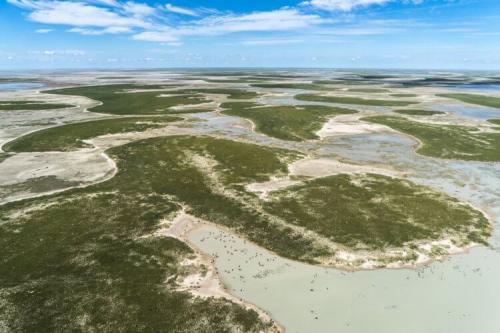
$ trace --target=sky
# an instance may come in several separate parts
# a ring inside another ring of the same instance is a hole
[[[221,67],[380,68],[429,69],[461,69],[500,70],[500,0],[494,0],[202,0],[133,1],[111,0],[0,0],[0,70],[120,68]]]

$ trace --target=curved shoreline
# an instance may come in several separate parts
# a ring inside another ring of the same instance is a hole
[[[208,225],[213,226],[217,225],[185,213],[183,208],[173,219],[168,227],[158,229],[154,234],[158,236],[171,237],[178,239],[186,244],[193,249],[203,264],[209,267],[208,271],[205,275],[211,275],[211,277],[218,286],[215,289],[211,288],[205,288],[202,293],[191,286],[184,287],[195,296],[202,297],[222,297],[257,312],[261,318],[272,323],[274,329],[278,332],[285,332],[284,327],[280,324],[267,312],[255,304],[245,300],[231,293],[225,281],[220,275],[215,263],[216,259],[211,255],[206,253],[190,240],[190,235],[200,229]]]
[[[432,258],[427,261],[417,264],[413,264],[408,266],[398,267],[392,267],[380,268],[376,267],[369,269],[356,269],[352,270],[339,268],[334,266],[310,265],[314,267],[322,267],[336,269],[350,272],[357,271],[380,269],[416,269],[423,266],[426,266],[434,262],[438,262],[443,261],[452,256],[467,253],[476,245],[463,249],[463,251],[443,256],[443,258],[437,259]],[[58,193],[70,190],[74,188],[85,187],[111,179],[117,174],[118,169],[113,159],[111,158],[103,151],[102,153],[103,157],[114,164],[113,174],[107,178],[94,183],[71,187],[66,189],[54,191],[53,193],[44,193],[38,196],[35,196],[18,200],[23,200],[36,197],[40,197],[51,194]],[[223,287],[229,296],[228,299],[233,300],[238,300],[254,309],[260,313],[269,316],[268,313],[260,309],[254,304],[250,302],[244,301],[234,295],[231,294],[227,287]],[[187,243],[191,248],[196,248],[196,252],[202,256],[209,256],[208,254],[204,253],[186,238],[182,240]],[[227,229],[219,225],[205,221],[204,222],[211,226],[214,226],[218,228],[223,228],[223,230],[229,232],[234,235],[241,237],[228,228]],[[482,212],[488,219],[493,226],[492,217],[484,211],[477,208],[468,202],[467,203],[472,207]],[[198,225],[187,233],[190,234],[203,227],[203,225]],[[277,256],[275,253],[252,243],[262,249]],[[421,143],[419,140],[409,135],[406,135],[416,141]],[[292,261],[307,265],[309,264],[298,261],[290,260]],[[218,273],[217,274],[218,278],[224,282]],[[405,135],[404,133],[396,131],[399,134]],[[279,257],[289,261],[290,259]],[[280,329],[285,330],[277,324]],[[251,129],[255,132],[255,127]],[[461,161],[459,160],[450,160],[453,161]],[[252,242],[251,241],[244,239],[248,242]],[[28,133],[21,135],[22,136],[28,134]],[[86,110],[86,112],[92,112],[87,110]]]

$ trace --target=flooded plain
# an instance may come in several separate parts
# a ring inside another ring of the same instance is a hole
[[[500,235],[497,230],[491,242],[491,248],[477,247],[468,253],[451,257],[443,262],[436,262],[428,266],[416,269],[385,269],[370,271],[347,272],[331,268],[320,268],[283,259],[248,242],[213,226],[206,226],[192,233],[190,239],[201,250],[214,256],[219,273],[232,293],[266,310],[290,332],[500,332],[500,321],[496,315],[500,305]],[[338,137],[332,142],[327,142],[316,152],[322,156],[335,155],[345,161],[352,161],[370,164],[389,164],[396,169],[410,171],[410,179],[421,184],[429,185],[484,209],[492,216],[500,216],[500,164],[440,161],[430,158],[420,157],[413,152],[414,141],[403,136],[384,134]],[[496,231],[500,222],[496,219]]]
[[[418,142],[411,138],[382,127],[376,132],[326,136],[320,140],[301,142],[283,141],[255,132],[250,121],[213,112],[187,115],[182,128],[185,133],[217,136],[300,151],[311,158],[331,159],[358,165],[385,167],[405,174],[407,178],[419,184],[427,185],[465,201],[486,212],[496,224],[490,247],[478,247],[465,254],[450,257],[443,261],[414,269],[384,269],[350,272],[304,264],[281,258],[227,231],[212,225],[205,225],[192,231],[189,236],[191,243],[201,251],[212,256],[221,279],[232,294],[265,310],[289,332],[377,332],[439,333],[446,332],[500,332],[500,233],[500,164],[443,160],[418,155],[414,152]],[[101,155],[102,151],[87,151],[87,165],[80,159],[83,153],[28,153],[8,158],[0,163],[0,170],[12,169],[12,165],[24,165],[24,169],[16,170],[0,179],[4,186],[35,177],[53,176],[82,183],[105,179],[114,168]],[[12,112],[3,110],[0,125],[0,145],[23,134],[47,127],[106,116],[86,111],[97,102],[81,97],[62,97],[76,107],[60,110]],[[432,109],[450,112],[455,116],[478,121],[498,117],[500,111],[457,103],[435,102]],[[294,100],[293,95],[304,90],[282,89],[259,99],[260,103],[281,104],[314,104]],[[362,115],[392,112],[391,108],[370,106],[338,105],[360,111]],[[1,93],[0,97],[34,98],[50,102],[53,97],[33,92]],[[120,135],[99,138],[100,147],[113,146]],[[81,74],[78,79],[94,83],[98,80],[95,73]],[[173,79],[178,75],[155,73],[154,80]],[[151,76],[141,74],[138,78],[151,79]],[[60,76],[60,81],[71,76]],[[57,157],[57,164],[50,160]]]
[[[215,226],[204,226],[191,233],[190,239],[194,245],[204,252],[213,256],[221,278],[233,294],[264,309],[290,332],[449,332],[500,332],[500,320],[497,315],[500,303],[500,235],[498,231],[500,211],[500,164],[443,160],[417,155],[414,150],[419,142],[405,135],[387,132],[329,137],[317,142],[280,144],[279,140],[268,139],[265,143],[299,150],[316,157],[338,159],[344,162],[366,165],[387,166],[406,173],[408,178],[417,183],[433,187],[486,211],[495,222],[495,232],[489,248],[481,247],[474,248],[468,253],[450,257],[443,261],[415,269],[387,269],[351,272],[302,264],[281,258]],[[260,135],[246,131],[243,125],[227,127],[230,117],[223,117],[226,123],[222,126],[221,121],[207,116],[204,127],[217,129],[227,135],[264,143]],[[474,119],[484,119],[483,108],[470,107]],[[366,112],[384,111],[365,107]]]
[[[20,91],[25,90],[40,89],[45,87],[45,84],[41,83],[29,82],[15,82],[11,83],[0,83],[0,91]]]

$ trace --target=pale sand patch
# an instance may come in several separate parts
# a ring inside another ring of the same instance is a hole
[[[376,124],[365,123],[360,121],[360,118],[368,115],[366,114],[350,114],[346,115],[342,115],[332,118],[326,123],[323,126],[316,134],[321,139],[332,136],[339,136],[354,135],[371,133],[388,131],[388,127],[382,125]]]
[[[348,174],[371,173],[384,175],[392,177],[403,176],[403,173],[388,168],[384,168],[362,165],[357,165],[345,163],[336,160],[323,158],[316,159],[312,158],[307,158],[291,163],[288,168],[291,176],[303,176],[317,178],[341,174]]]
[[[56,176],[61,179],[68,181],[85,182],[93,182],[101,179],[115,169],[114,162],[104,156],[101,150],[91,150],[82,150],[75,152],[55,152],[33,153],[19,153],[11,156],[2,163],[0,163],[0,186],[12,185],[26,181],[33,178],[52,176]]]
[[[233,295],[227,290],[219,276],[215,263],[215,259],[195,248],[196,258],[186,260],[181,264],[187,268],[195,268],[195,273],[184,276],[177,280],[178,290],[187,291],[196,296],[204,298],[214,297],[217,298],[224,298],[250,309],[255,310],[264,321],[270,321],[275,323],[270,332],[284,332],[283,328],[273,320],[269,314],[253,304],[244,301],[244,300]],[[170,222],[168,219],[161,220],[160,227],[154,234],[154,236],[169,237],[174,237],[194,247],[192,243],[189,239],[189,234],[198,228],[213,224],[186,213],[183,208]],[[204,270],[204,274],[199,272]]]
[[[438,260],[442,260],[449,256],[466,252],[479,244],[471,243],[464,246],[457,245],[461,241],[451,236],[445,236],[441,239],[432,241],[425,240],[409,243],[397,248],[390,248],[379,251],[360,249],[352,249],[336,243],[331,242],[327,245],[333,250],[334,254],[321,260],[321,265],[352,271],[359,270],[369,270],[381,268],[414,268]],[[367,173],[380,174],[391,177],[405,177],[405,173],[400,172],[386,168],[343,163],[332,159],[321,158],[317,159],[307,158],[291,163],[288,168],[290,173],[287,177],[274,178],[266,182],[247,184],[246,189],[252,192],[257,192],[262,199],[266,199],[270,192],[298,184],[302,182],[289,178],[293,176],[304,176],[310,178],[317,178],[340,174]]]
[[[194,133],[193,129],[167,125],[161,128],[147,130],[143,132],[134,132],[110,134],[83,141],[96,148],[67,152],[47,152],[17,153],[4,160],[0,165],[0,187],[22,183],[35,178],[53,176],[61,180],[71,182],[79,182],[83,184],[52,191],[33,193],[29,191],[18,191],[0,199],[0,204],[57,193],[76,187],[84,187],[111,179],[117,172],[116,164],[105,152],[105,150],[137,140],[156,137],[182,134],[189,135]]]
[[[276,178],[269,181],[257,183],[252,183],[245,186],[246,190],[255,193],[259,193],[262,198],[266,197],[271,192],[288,187],[301,183],[297,181],[286,178]]]
[[[186,111],[193,110],[193,112],[196,112],[196,110],[203,109],[207,109],[214,110],[218,105],[218,103],[214,102],[206,102],[208,103],[194,104],[190,104],[180,105],[174,106],[169,108],[169,110],[174,111]]]
[[[480,244],[473,243],[460,247],[454,244],[452,238],[444,238],[436,241],[423,241],[411,244],[407,244],[400,248],[387,249],[383,251],[350,250],[340,246],[333,256],[322,262],[322,265],[350,271],[366,270],[370,270],[382,268],[397,269],[407,268],[412,269],[427,265],[436,261],[442,261],[450,256],[468,252],[472,248]]]
[[[109,115],[91,112],[86,109],[102,104],[101,103],[84,97],[78,96],[53,95],[29,91],[18,92],[0,93],[0,100],[39,101],[47,103],[66,104],[75,105],[67,108],[43,110],[27,110],[1,111],[0,142],[0,147],[6,143],[20,136],[25,135],[34,131],[66,123],[110,117]]]
[[[102,150],[106,150],[110,148],[123,145],[134,141],[151,138],[160,137],[180,135],[191,135],[196,134],[194,129],[187,127],[181,127],[173,125],[167,125],[164,127],[153,129],[148,129],[142,132],[132,132],[109,134],[96,137],[88,140],[84,140],[85,143],[89,143]]]
[[[77,182],[82,185],[73,186],[42,192],[33,192],[29,190],[21,190],[8,194],[0,199],[0,205],[29,198],[35,198],[65,191],[72,188],[80,188],[105,181],[112,178],[117,173],[117,168],[115,162],[100,150],[92,149],[73,152],[56,152],[34,153],[20,153],[10,157],[0,164],[0,186],[8,186],[22,183],[36,178],[54,176],[61,180],[69,182]]]
[[[290,178],[293,177],[299,177],[318,178],[342,174],[359,174],[368,173],[379,174],[391,177],[404,177],[405,174],[391,169],[360,165],[348,164],[336,160],[323,158],[316,159],[312,158],[306,158],[294,162],[288,165],[289,174],[284,177],[271,177],[270,181],[251,183],[245,186],[246,190],[254,193],[258,193],[260,198],[266,199],[269,193],[295,185],[302,183],[301,181]]]

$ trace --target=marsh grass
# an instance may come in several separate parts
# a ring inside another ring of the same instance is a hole
[[[362,93],[386,93],[391,91],[386,89],[380,88],[349,88],[348,90],[349,92]]]
[[[65,95],[73,95],[84,96],[101,102],[104,104],[89,109],[89,111],[103,113],[119,115],[146,115],[165,114],[176,113],[169,109],[174,106],[185,105],[193,105],[207,102],[206,98],[200,94],[177,94],[169,96],[170,92],[162,91],[162,89],[171,88],[171,85],[147,85],[125,84],[86,86],[43,91],[46,93]],[[147,90],[138,92],[131,92],[128,90]],[[167,96],[158,97],[163,94]]]
[[[5,160],[11,156],[11,154],[7,153],[0,152],[0,163],[1,163]]]
[[[410,98],[419,96],[417,94],[407,93],[396,93],[392,94],[388,94],[393,97],[404,98]]]
[[[249,240],[286,258],[312,263],[332,255],[331,250],[295,228],[299,226],[348,246],[356,246],[361,243],[373,248],[396,245],[408,241],[440,237],[443,232],[458,234],[482,243],[488,235],[487,222],[481,214],[449,198],[408,182],[375,175],[362,177],[342,175],[307,181],[300,185],[273,193],[271,201],[263,201],[255,195],[244,190],[244,184],[269,180],[270,175],[282,176],[287,174],[287,163],[302,157],[296,152],[210,137],[175,136],[142,140],[108,150],[108,154],[117,162],[118,172],[112,179],[102,183],[41,198],[36,198],[0,206],[0,290],[3,300],[0,304],[0,319],[8,331],[93,331],[106,332],[129,331],[156,332],[257,332],[268,329],[272,323],[263,323],[256,313],[224,299],[198,298],[177,289],[177,281],[188,273],[183,261],[194,256],[193,250],[177,239],[153,235],[163,218],[171,218],[184,207],[188,213],[226,227]],[[189,267],[190,272],[204,271],[201,267]]]
[[[246,332],[255,332],[269,328],[270,323],[262,323],[254,310],[249,310],[223,299],[200,299],[176,290],[175,280],[185,273],[181,262],[194,254],[184,243],[172,238],[148,236],[156,230],[162,218],[170,216],[180,209],[181,204],[190,207],[188,212],[226,226],[269,248],[275,249],[283,255],[299,259],[307,253],[314,257],[314,245],[283,227],[275,226],[259,213],[243,207],[238,200],[213,191],[206,173],[189,163],[188,156],[193,154],[206,155],[217,161],[216,171],[223,172],[222,182],[228,186],[241,182],[266,180],[269,173],[286,172],[286,165],[277,156],[292,154],[252,145],[208,138],[172,137],[145,140],[112,149],[108,152],[118,163],[118,175],[104,183],[43,198],[8,204],[0,207],[0,246],[2,253],[0,268],[0,285],[4,302],[0,304],[2,321],[13,331],[72,331],[76,330],[112,332],[120,331],[211,332],[229,332],[235,329]]]
[[[28,111],[33,110],[41,110],[60,109],[65,108],[74,107],[74,105],[61,103],[47,103],[40,101],[14,101],[4,100],[0,102],[0,111],[13,111],[24,110]]]
[[[314,90],[331,91],[337,89],[335,88],[329,87],[324,85],[311,83],[289,83],[283,82],[285,83],[265,83],[251,84],[252,87],[265,88],[270,88],[293,89]]]
[[[436,96],[454,99],[461,101],[465,103],[473,104],[490,107],[495,108],[500,108],[500,98],[498,97],[474,94],[452,93],[448,94],[439,94]]]
[[[281,217],[291,223],[305,227],[331,239],[335,242],[354,248],[361,246],[371,249],[383,249],[387,247],[398,247],[415,240],[438,239],[448,233],[461,236],[468,240],[485,244],[490,234],[489,222],[482,214],[459,202],[455,199],[407,181],[384,176],[371,174],[362,176],[340,175],[316,179],[286,189],[273,192],[269,200],[264,203],[266,210]]]
[[[318,139],[318,136],[315,134],[330,117],[335,115],[357,113],[353,110],[333,107],[312,105],[290,106],[264,106],[253,103],[235,103],[224,103],[220,106],[225,109],[222,113],[249,119],[256,124],[256,130],[265,134],[279,139],[293,141],[300,141]]]
[[[58,178],[54,176],[43,176],[41,177],[31,178],[23,182],[10,185],[6,185],[0,186],[0,198],[4,198],[16,193],[23,192],[40,193],[44,193],[48,192],[76,186],[80,185],[82,183],[75,181],[68,181]]]
[[[393,112],[406,115],[421,116],[429,116],[441,114],[445,114],[445,112],[437,111],[433,111],[417,109],[403,109],[399,110],[396,110]]]
[[[189,89],[184,89],[177,91],[183,94],[217,94],[228,95],[228,99],[252,99],[258,97],[260,94],[256,92],[241,89],[223,88],[191,88]]]
[[[391,100],[369,99],[355,97],[339,96],[326,96],[311,94],[299,94],[295,96],[295,99],[303,101],[320,102],[332,103],[343,104],[371,105],[372,106],[406,106],[417,103],[412,101]]]
[[[85,143],[84,140],[93,138],[101,135],[142,131],[149,129],[164,127],[168,122],[179,120],[182,118],[167,116],[154,116],[150,117],[140,117],[120,118],[104,119],[64,125],[50,128],[30,133],[7,143],[3,146],[3,150],[7,152],[32,152],[55,151],[70,151],[82,148],[91,148],[92,145]]]
[[[422,123],[395,116],[375,116],[362,118],[362,120],[368,121],[388,126],[396,130],[413,136],[419,139],[424,144],[417,149],[418,154],[440,158],[481,161],[490,162],[496,162],[500,161],[500,133],[485,133],[479,132],[475,127],[452,125],[439,125]]]

